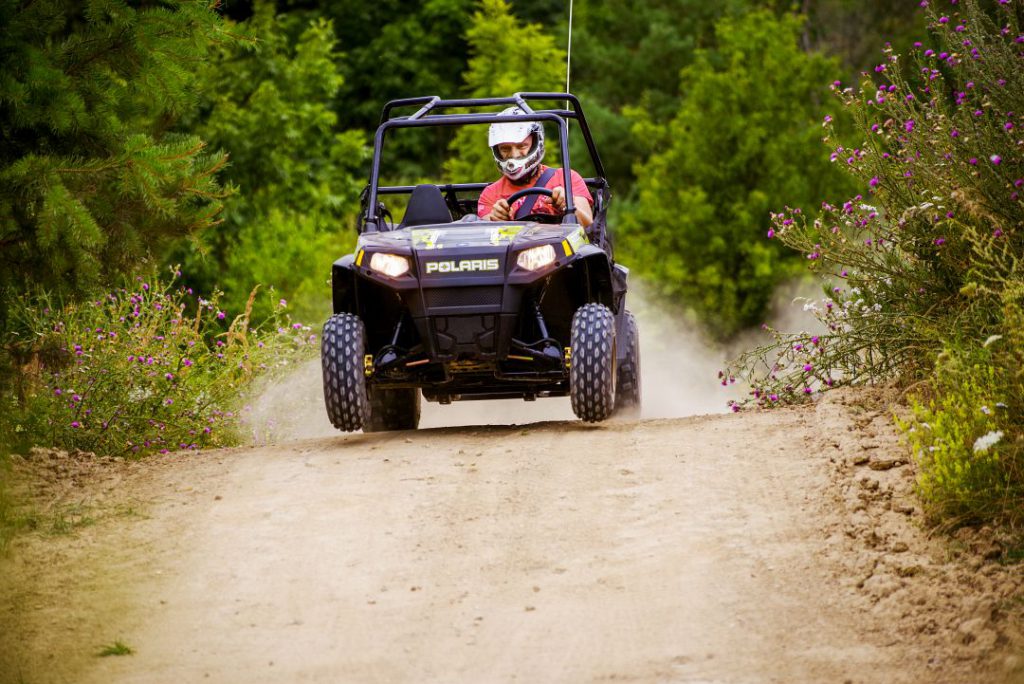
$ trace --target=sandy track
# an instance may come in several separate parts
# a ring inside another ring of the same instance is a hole
[[[907,625],[847,580],[858,560],[856,534],[840,532],[851,516],[842,506],[835,458],[823,452],[820,415],[812,409],[588,426],[577,422],[547,422],[527,426],[438,428],[409,433],[337,436],[259,449],[181,456],[123,472],[115,490],[130,493],[145,516],[111,517],[85,530],[54,555],[52,541],[29,543],[18,556],[20,574],[34,573],[35,584],[9,594],[20,608],[18,644],[4,638],[8,680],[32,682],[905,682],[964,681],[965,672],[995,682],[966,657],[957,665],[936,657],[935,640],[906,639]],[[98,647],[119,638],[136,650],[130,657],[95,658]]]

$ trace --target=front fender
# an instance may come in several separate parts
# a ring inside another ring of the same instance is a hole
[[[354,266],[355,254],[347,254],[332,264],[332,301],[334,313],[356,313],[355,284],[356,275]]]
[[[584,281],[583,285],[589,301],[605,305],[614,312],[618,314],[618,303],[615,294],[617,290],[614,285],[611,266],[607,253],[595,245],[589,244],[581,247],[577,252],[578,258],[573,267],[579,268]]]

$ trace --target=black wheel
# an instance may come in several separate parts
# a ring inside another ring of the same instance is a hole
[[[398,430],[413,430],[417,428],[420,417],[420,392],[416,389],[378,389],[371,387],[369,391],[370,411],[369,420],[364,425],[364,432],[378,432]]]
[[[324,325],[322,337],[322,362],[324,395],[328,416],[333,426],[344,431],[357,431],[366,424],[370,413],[363,359],[365,344],[365,330],[362,321],[355,315],[345,313],[333,315]]]
[[[615,414],[630,417],[639,417],[641,405],[641,383],[639,337],[638,328],[635,318],[627,309],[624,313],[624,335],[620,343],[625,349],[625,357],[616,370],[617,376],[615,395]]]
[[[608,419],[614,408],[615,372],[615,325],[613,313],[605,306],[598,304],[586,304],[578,309],[573,317],[571,332],[570,395],[573,412],[581,419],[588,422],[596,422]]]

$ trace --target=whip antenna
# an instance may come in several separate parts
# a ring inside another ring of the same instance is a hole
[[[570,92],[570,75],[571,55],[572,33],[573,0],[570,0],[569,5],[569,14],[568,37],[567,57],[566,78],[566,93]]]

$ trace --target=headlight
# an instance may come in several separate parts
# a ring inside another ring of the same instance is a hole
[[[383,253],[374,253],[371,258],[370,265],[371,269],[390,277],[397,277],[404,274],[409,271],[410,267],[409,260],[402,256]]]
[[[556,253],[554,247],[549,244],[535,247],[522,251],[519,255],[517,261],[518,266],[527,270],[534,271],[551,264],[556,260]]]

